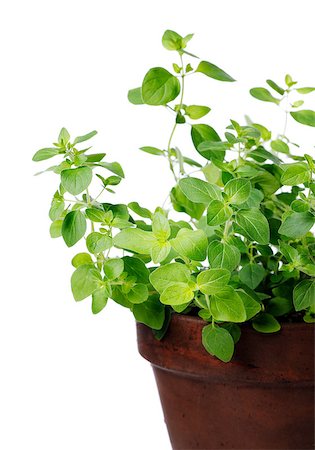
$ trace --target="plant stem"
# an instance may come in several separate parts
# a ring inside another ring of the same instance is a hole
[[[105,188],[103,188],[99,194],[97,196],[92,202],[93,205],[102,194],[104,192]]]
[[[86,190],[86,194],[88,206],[91,206],[91,200],[88,188]],[[94,232],[95,230],[93,221],[91,221],[91,231]]]
[[[289,110],[288,112],[289,98],[289,92],[287,92],[284,99],[285,99],[285,116],[284,127],[282,135],[285,136],[286,131],[287,127],[288,117]]]
[[[171,146],[172,140],[174,136],[177,125],[176,119],[175,118],[175,123],[172,129],[170,137],[168,142],[167,151],[168,159],[170,167],[176,182],[178,181],[178,178],[175,173],[173,162],[171,158]],[[183,59],[182,55],[180,55],[181,65],[181,94],[179,106],[179,111],[182,109],[184,93],[185,84],[184,80],[186,73],[185,75],[183,64]]]
[[[226,221],[223,233],[223,240],[226,240],[228,236],[229,232],[229,228],[230,228],[231,223],[228,219],[228,221]]]

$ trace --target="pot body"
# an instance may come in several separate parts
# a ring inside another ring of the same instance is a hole
[[[230,363],[224,363],[208,354],[202,346],[201,335],[205,322],[195,317],[174,314],[168,332],[162,341],[156,340],[149,328],[142,324],[137,323],[138,345],[140,354],[152,364],[171,442],[174,450],[186,450],[235,449],[242,450],[293,449],[298,450],[313,449],[314,441],[314,325],[301,323],[283,324],[280,332],[276,334],[260,334],[247,325],[242,327],[242,336],[236,347],[235,355]]]

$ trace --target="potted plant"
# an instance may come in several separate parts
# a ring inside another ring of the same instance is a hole
[[[74,273],[71,278],[72,293],[77,302],[92,296],[92,313],[100,313],[110,299],[131,310],[137,322],[139,350],[153,365],[173,449],[313,449],[313,390],[315,291],[315,239],[311,230],[315,222],[315,160],[310,151],[304,157],[287,135],[287,122],[291,118],[305,125],[315,126],[315,111],[301,109],[303,101],[295,96],[311,93],[315,88],[301,87],[288,74],[282,87],[268,79],[269,88],[259,87],[251,89],[250,94],[259,100],[284,106],[284,130],[276,136],[265,126],[246,117],[245,125],[231,119],[224,134],[219,135],[203,118],[211,111],[208,106],[187,104],[184,95],[186,77],[205,76],[223,82],[236,81],[220,68],[191,54],[186,48],[193,35],[182,36],[168,29],[161,38],[165,48],[178,53],[179,61],[173,64],[173,73],[161,67],[152,68],[146,74],[141,86],[128,92],[130,103],[165,107],[174,114],[174,123],[164,149],[148,146],[140,147],[142,151],[165,159],[174,177],[168,204],[151,211],[135,202],[126,205],[111,203],[112,190],[125,178],[120,163],[107,161],[104,153],[90,153],[84,144],[95,135],[96,131],[71,139],[67,130],[63,127],[56,143],[35,153],[33,160],[40,161],[55,157],[60,161],[47,169],[59,175],[59,185],[53,196],[49,212],[51,238],[62,237],[69,248],[85,239],[86,250],[73,256]],[[176,128],[186,126],[199,161],[184,155],[175,142]],[[99,192],[91,193],[96,187],[95,179],[100,185]]]

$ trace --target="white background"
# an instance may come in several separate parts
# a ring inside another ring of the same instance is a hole
[[[305,86],[314,85],[314,1],[190,1],[160,0],[156,2],[136,0],[132,1],[8,0],[2,3],[0,15],[1,69],[1,226],[0,397],[0,448],[4,450],[170,450],[153,376],[149,364],[137,354],[134,320],[130,313],[112,302],[98,317],[91,314],[89,300],[75,304],[70,291],[69,280],[72,270],[70,261],[77,248],[67,249],[62,240],[50,240],[48,212],[50,199],[56,187],[57,179],[52,173],[33,178],[34,173],[47,165],[32,163],[31,158],[35,151],[55,141],[60,128],[65,125],[74,136],[95,129],[100,132],[94,140],[95,150],[108,152],[108,159],[121,161],[127,178],[117,190],[116,201],[137,201],[152,208],[162,203],[173,182],[165,161],[138,151],[138,147],[146,145],[165,147],[172,124],[172,117],[161,107],[138,107],[128,104],[126,94],[129,88],[139,86],[146,71],[155,65],[170,68],[177,55],[163,49],[160,42],[163,31],[168,28],[175,29],[181,34],[196,33],[189,50],[221,67],[237,79],[238,83],[221,83],[199,75],[187,79],[187,103],[211,105],[212,110],[207,119],[221,134],[230,117],[242,122],[244,113],[274,129],[282,129],[284,117],[275,105],[256,101],[247,94],[250,87],[262,85],[267,77],[281,83],[286,71]],[[302,151],[313,152],[313,129],[289,121],[288,136],[304,144]],[[189,129],[184,125],[177,135],[177,143],[186,155],[195,156],[189,138]],[[314,109],[314,97],[306,96],[306,106]]]

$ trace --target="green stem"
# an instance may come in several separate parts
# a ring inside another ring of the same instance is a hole
[[[93,205],[102,194],[104,192],[105,188],[103,188],[99,194],[97,196],[92,202]]]
[[[227,239],[229,232],[229,230],[231,223],[229,220],[225,223],[225,225],[223,233],[223,240],[225,241]]]
[[[175,119],[175,123],[172,129],[167,148],[167,154],[170,167],[176,182],[178,181],[178,178],[175,173],[173,162],[171,155],[171,148],[172,140],[174,136],[176,128],[177,128],[177,123]],[[184,71],[183,62],[183,58],[181,54],[180,57],[182,70],[181,68],[181,94],[179,106],[179,110],[183,109],[182,108],[184,95],[185,82],[184,80],[186,75]]]
[[[89,206],[90,205],[86,202],[81,201],[77,200],[72,200],[64,198],[65,203],[66,202],[75,203],[81,204],[85,206]]]
[[[289,98],[289,92],[287,92],[284,98],[285,102],[285,116],[284,127],[282,135],[285,136],[286,131],[287,127],[288,117],[289,110],[288,112]]]
[[[88,188],[87,187],[86,192],[87,202],[88,206],[91,206],[91,200]],[[95,230],[93,221],[91,221],[91,231],[94,232]]]

